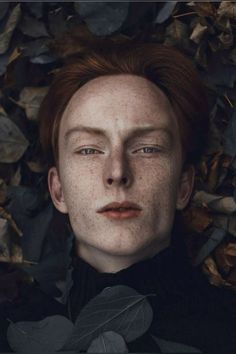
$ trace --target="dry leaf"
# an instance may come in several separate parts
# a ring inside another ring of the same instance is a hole
[[[4,30],[3,33],[0,34],[0,54],[4,54],[8,49],[10,41],[16,26],[20,19],[21,15],[21,11],[20,4],[17,4],[11,12],[7,22]]]
[[[228,17],[229,18],[236,19],[236,3],[232,2],[225,1],[221,1],[221,2],[218,9],[217,10],[217,14],[220,16]]]
[[[190,39],[196,43],[199,44],[200,40],[201,41],[204,34],[205,33],[206,33],[208,27],[206,26],[208,25],[202,25],[201,23],[197,23],[191,34]]]
[[[9,224],[7,220],[2,218],[0,218],[0,262],[18,263],[22,263],[23,261],[23,255],[18,236],[14,235],[13,234],[9,229]]]
[[[17,46],[13,51],[9,57],[8,61],[8,65],[10,64],[18,58],[21,54],[21,51]]]
[[[204,191],[197,191],[194,195],[192,200],[196,206],[208,206],[208,207],[216,212],[228,214],[232,214],[232,213],[236,212],[236,202],[235,202],[233,197],[225,197],[208,193]]]
[[[188,26],[183,22],[179,20],[175,19],[174,20],[166,29],[166,38],[164,44],[167,45],[174,45],[172,46],[179,45],[185,47],[188,41]]]
[[[10,181],[10,185],[13,186],[19,186],[21,181],[22,176],[21,175],[21,166],[19,165],[14,175],[11,177]]]
[[[8,262],[10,260],[10,256],[9,243],[10,243],[9,238],[8,227],[8,223],[6,219],[0,218],[0,261]]]
[[[10,163],[17,162],[22,156],[25,152],[29,144],[29,143],[23,134],[17,126],[7,117],[3,115],[0,115],[0,162],[5,163]]]
[[[31,161],[27,162],[27,164],[31,171],[35,173],[42,173],[45,169],[43,165],[39,162],[35,161]]]
[[[193,231],[200,233],[204,231],[212,222],[212,217],[208,209],[206,208],[190,207],[192,208],[188,208],[184,213],[183,211],[183,216],[188,226],[190,226]]]
[[[193,10],[196,11],[197,14],[202,17],[202,16],[206,16],[215,17],[216,13],[216,10],[214,5],[210,2],[209,1],[205,2],[199,2],[191,1],[193,2],[189,2],[187,5],[192,7]]]
[[[219,287],[224,286],[231,286],[230,283],[229,283],[225,280],[223,278],[218,271],[216,263],[212,257],[213,256],[210,256],[205,259],[205,260],[202,267],[203,272],[206,274],[211,284]]]
[[[228,256],[233,257],[235,258],[235,262],[236,262],[236,243],[234,243],[230,242],[230,244],[229,242],[225,248],[225,251]],[[235,265],[236,267],[236,264]]]
[[[48,87],[25,87],[21,92],[20,97],[20,101],[18,102],[22,108],[23,106],[24,108],[28,119],[32,120],[36,120],[37,118],[38,111],[42,101],[48,90]]]

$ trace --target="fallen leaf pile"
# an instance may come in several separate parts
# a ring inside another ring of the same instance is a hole
[[[63,60],[73,55],[87,50],[94,40],[101,43],[104,38],[131,38],[135,36],[176,47],[192,60],[207,89],[211,111],[211,131],[208,150],[198,165],[197,169],[194,193],[189,207],[182,213],[189,232],[186,236],[186,241],[193,264],[200,265],[213,285],[224,286],[236,291],[236,93],[235,83],[236,79],[236,2],[181,2],[173,1],[169,2],[30,2],[0,2],[0,78],[1,82],[0,97],[0,261],[3,268],[5,264],[36,264],[40,262],[48,225],[52,223],[56,228],[57,220],[52,221],[53,215],[49,201],[46,172],[42,160],[39,143],[37,113],[41,102],[48,89],[54,74],[62,64]],[[105,336],[109,342],[108,332]]]

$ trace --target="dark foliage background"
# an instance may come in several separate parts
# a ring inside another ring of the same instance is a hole
[[[94,38],[119,37],[131,38],[135,36],[178,48],[193,61],[207,88],[211,110],[211,131],[208,151],[197,167],[195,190],[191,203],[183,214],[187,232],[185,236],[190,258],[195,265],[201,265],[210,282],[217,286],[226,286],[236,292],[236,95],[235,83],[236,77],[236,50],[235,46],[236,26],[236,2],[182,2],[173,1],[165,2],[0,2],[0,9],[0,216],[0,225],[1,299],[15,296],[15,287],[13,279],[18,279],[22,267],[34,265],[40,262],[47,249],[45,244],[46,234],[64,234],[68,232],[67,221],[61,219],[51,205],[47,189],[45,168],[42,163],[38,135],[38,125],[37,114],[39,106],[56,71],[69,56],[88,49]],[[53,247],[61,247],[57,240]],[[21,280],[25,277],[21,273]]]

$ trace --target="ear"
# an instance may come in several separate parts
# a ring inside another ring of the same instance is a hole
[[[182,171],[182,175],[181,175],[179,187],[177,196],[176,207],[177,210],[181,210],[185,208],[187,205],[190,199],[193,189],[194,185],[195,173],[195,169],[193,165],[189,165],[187,168]]]
[[[64,197],[62,189],[59,175],[57,170],[56,167],[51,167],[48,172],[48,186],[51,197],[54,205],[56,209],[62,213],[68,213],[67,207],[65,203]]]

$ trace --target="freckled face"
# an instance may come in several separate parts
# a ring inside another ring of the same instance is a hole
[[[76,92],[71,99],[63,115],[60,127],[59,138],[59,165],[60,181],[66,208],[63,212],[68,212],[71,225],[76,237],[78,245],[87,254],[97,253],[118,256],[125,256],[140,259],[156,254],[159,250],[166,247],[169,243],[176,207],[178,189],[181,174],[182,156],[179,131],[176,117],[167,98],[162,91],[146,79],[136,76],[123,74],[114,76],[103,76],[90,81]],[[125,200],[136,202],[143,210],[137,218],[119,220],[109,219],[96,212],[98,209],[111,202]],[[104,134],[82,131],[81,127],[98,128],[104,131]],[[149,131],[136,133],[135,130],[149,127]],[[122,177],[127,177],[127,184],[122,184]],[[109,184],[107,179],[112,179],[113,183]]]

